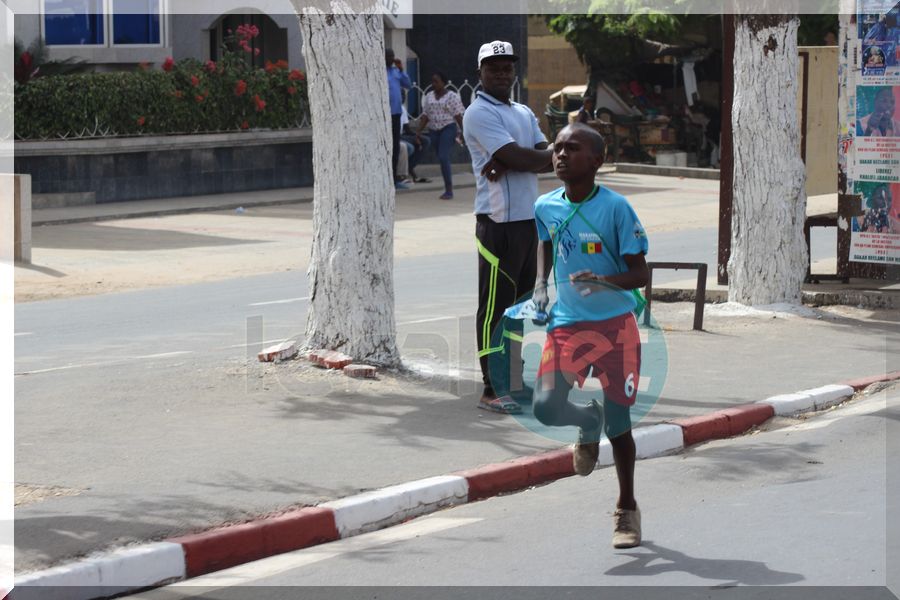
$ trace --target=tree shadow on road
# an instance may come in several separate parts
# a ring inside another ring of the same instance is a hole
[[[693,557],[682,552],[666,548],[649,541],[643,541],[640,552],[630,552],[623,555],[635,558],[631,562],[611,568],[605,574],[610,576],[625,577],[646,577],[675,572],[682,572],[699,578],[721,582],[715,587],[729,587],[741,585],[759,586],[764,585],[781,585],[794,584],[805,580],[800,574],[779,571],[769,568],[764,562],[730,559],[708,559]]]

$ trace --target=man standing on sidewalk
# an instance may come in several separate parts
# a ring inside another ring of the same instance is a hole
[[[410,89],[411,82],[408,76],[402,69],[402,62],[395,59],[394,51],[389,47],[385,52],[389,101],[391,115],[392,153],[392,175],[396,189],[408,189],[408,185],[398,180],[397,173],[401,127],[401,119],[403,108],[402,89]]]
[[[537,173],[549,170],[552,154],[535,116],[527,106],[511,101],[511,90],[516,77],[515,63],[518,59],[510,42],[494,41],[481,46],[477,60],[482,88],[464,114],[464,137],[471,154],[476,183],[475,209],[476,221],[476,241],[479,253],[479,303],[476,321],[477,348],[483,376],[484,388],[478,407],[500,413],[518,413],[522,408],[509,396],[498,397],[491,380],[489,361],[491,354],[504,351],[508,341],[521,341],[521,331],[504,332],[501,344],[492,344],[492,335],[506,309],[533,289],[536,270],[537,233],[534,218],[534,204],[538,196]],[[521,361],[517,353],[509,353],[510,369],[521,369]]]

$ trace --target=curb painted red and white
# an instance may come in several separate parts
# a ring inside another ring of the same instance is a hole
[[[441,476],[419,480],[244,523],[101,554],[80,561],[17,577],[15,587],[47,587],[41,599],[89,600],[172,583],[275,555],[382,529],[445,508],[513,492],[574,475],[571,450],[562,449]],[[900,380],[899,372],[805,390],[711,413],[633,430],[638,458],[649,458],[678,453],[687,447],[707,441],[739,435],[775,417],[822,410],[841,403],[872,384]],[[603,440],[598,465],[613,465],[609,440]],[[15,590],[7,598],[16,600]]]

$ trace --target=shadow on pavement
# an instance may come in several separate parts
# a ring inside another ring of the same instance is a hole
[[[646,577],[673,572],[683,572],[700,578],[721,582],[715,588],[722,588],[743,585],[757,586],[794,584],[804,580],[802,575],[770,569],[765,563],[746,560],[714,559],[704,559],[693,557],[678,551],[659,546],[650,541],[643,541],[641,548],[647,551],[624,553],[624,556],[634,557],[634,561],[606,570],[606,575],[623,577],[636,576]]]

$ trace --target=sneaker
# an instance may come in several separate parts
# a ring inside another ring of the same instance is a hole
[[[596,430],[590,432],[586,432],[580,429],[578,442],[573,447],[573,465],[575,473],[582,476],[586,476],[592,473],[596,465],[599,458],[599,439],[603,426],[603,413],[600,403],[595,399],[591,399],[591,405],[596,411],[600,420],[600,424]]]
[[[398,190],[407,190],[412,189],[410,185],[401,181],[397,181],[395,184],[395,189]]]
[[[635,510],[617,509],[614,514],[614,520],[615,522],[613,540],[613,547],[618,549],[631,548],[641,545],[641,516],[639,508],[636,506]]]
[[[592,473],[597,463],[599,456],[599,442],[582,442],[580,441],[573,446],[573,465],[575,473],[581,476],[587,476]]]

